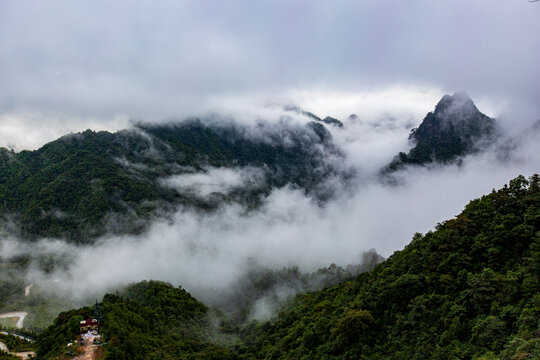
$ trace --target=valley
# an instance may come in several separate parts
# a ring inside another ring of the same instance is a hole
[[[534,175],[528,180],[521,176],[514,179],[502,188],[469,203],[459,215],[438,225],[435,231],[415,234],[410,244],[373,269],[336,285],[298,295],[283,304],[277,317],[268,321],[250,321],[242,325],[201,303],[180,287],[157,281],[145,281],[130,285],[121,292],[105,295],[99,304],[62,313],[39,337],[38,355],[47,358],[65,351],[63,343],[78,333],[78,320],[97,312],[104,315],[100,328],[109,345],[105,347],[106,356],[114,358],[220,358],[224,359],[309,358],[343,359],[353,357],[374,358],[399,356],[428,358],[453,356],[469,358],[492,354],[503,359],[536,358],[540,350],[538,345],[539,291],[538,272],[539,264],[540,176]]]
[[[540,360],[540,89],[538,60],[540,56],[540,0],[291,1],[93,0],[0,0],[0,360]]]
[[[65,136],[32,152],[11,153],[4,149],[3,177],[4,230],[3,253],[2,327],[17,329],[37,341],[37,358],[94,359],[105,358],[222,358],[227,359],[376,357],[402,353],[407,358],[422,350],[424,356],[478,356],[484,351],[515,354],[503,345],[516,335],[531,355],[536,351],[534,325],[524,328],[522,320],[538,311],[533,298],[538,285],[533,275],[536,250],[538,176],[516,178],[499,190],[471,202],[461,215],[414,235],[412,243],[385,259],[376,250],[382,243],[353,244],[354,235],[335,226],[358,228],[357,209],[350,214],[341,211],[361,200],[373,190],[380,194],[374,201],[403,201],[400,196],[414,196],[413,178],[434,182],[417,190],[433,191],[447,172],[471,172],[468,162],[477,163],[498,153],[500,145],[512,140],[500,132],[495,120],[482,115],[465,93],[446,95],[411,133],[411,150],[373,170],[368,182],[349,160],[350,153],[342,138],[356,123],[325,121],[312,113],[293,108],[300,121],[285,117],[277,128],[261,122],[257,131],[234,122],[218,125],[208,120],[188,120],[179,124],[151,125],[137,124],[133,129],[112,133],[86,131]],[[422,319],[413,318],[416,306],[433,307],[439,313],[459,311],[464,320],[458,334],[448,318],[430,335],[437,348],[413,345],[429,334],[405,324],[422,324]],[[79,320],[97,317],[105,344],[79,343]],[[498,326],[497,341],[492,347],[475,332],[478,326]],[[379,229],[396,227],[403,215],[398,212],[386,225],[382,223],[362,236],[382,236]],[[322,216],[317,233],[297,225],[311,216]],[[395,345],[390,341],[396,328],[412,334]],[[490,284],[486,294],[477,295],[472,284],[480,280]],[[312,260],[320,253],[323,260],[340,253],[340,264]],[[268,260],[275,256],[287,257],[279,248],[293,250],[289,261]],[[506,174],[507,163],[499,159],[497,171]],[[508,239],[521,242],[519,248],[508,249]],[[303,246],[312,255],[302,258]],[[445,336],[460,342],[451,346]],[[510,290],[496,287],[507,282]],[[421,153],[422,161],[410,160]],[[504,320],[508,331],[499,330]],[[485,297],[473,306],[476,296]],[[307,260],[318,267],[302,265]],[[518,276],[515,284],[507,276]],[[309,233],[314,239],[301,240]],[[509,310],[512,299],[519,301]],[[455,149],[447,145],[459,141]],[[262,251],[266,245],[277,248]],[[486,124],[470,126],[480,120]]]

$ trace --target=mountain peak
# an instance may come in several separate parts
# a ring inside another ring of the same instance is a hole
[[[451,135],[455,135],[463,139],[478,138],[491,133],[494,125],[494,121],[479,111],[472,100],[466,92],[457,92],[452,95],[444,95],[438,103],[433,112],[428,113],[418,128],[413,130],[410,137],[413,141],[417,142],[425,138],[440,137]]]
[[[436,162],[444,163],[454,161],[460,157],[478,151],[482,145],[491,142],[496,134],[496,125],[495,120],[481,113],[467,93],[463,92],[458,92],[452,95],[444,95],[437,104],[434,111],[427,114],[418,128],[412,130],[409,138],[414,145],[408,154],[400,153],[383,171],[392,171],[402,167],[406,164],[422,165],[427,163]]]
[[[445,94],[438,103],[435,108],[434,114],[437,115],[441,114],[448,115],[458,113],[463,113],[463,111],[472,112],[479,112],[475,105],[473,101],[465,91],[461,91],[455,93],[452,95]]]

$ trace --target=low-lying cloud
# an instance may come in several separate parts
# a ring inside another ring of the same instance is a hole
[[[220,168],[208,167],[203,172],[189,173],[178,175],[174,175],[162,180],[163,185],[177,189],[181,193],[186,192],[205,197],[213,193],[220,193],[227,194],[236,189],[252,189],[261,186],[264,182],[264,173],[262,169],[252,167],[234,168]]]
[[[155,221],[142,235],[104,236],[93,245],[83,246],[70,245],[60,240],[42,240],[32,246],[3,241],[2,257],[25,253],[55,255],[67,261],[65,267],[44,275],[36,266],[29,274],[30,278],[52,280],[75,296],[86,296],[128,283],[145,279],[160,279],[182,286],[203,300],[211,298],[241,277],[252,260],[271,269],[294,265],[304,271],[312,271],[333,263],[340,265],[359,263],[363,252],[372,248],[385,257],[404,247],[415,232],[425,232],[434,228],[437,223],[456,216],[470,200],[501,186],[519,174],[529,175],[539,172],[540,154],[539,132],[530,131],[514,138],[504,157],[496,149],[498,144],[482,153],[466,157],[461,165],[410,167],[395,175],[401,180],[399,186],[387,186],[377,181],[376,172],[400,150],[407,151],[406,136],[410,130],[410,120],[407,116],[373,121],[349,121],[344,129],[332,128],[334,139],[344,150],[347,163],[357,169],[359,174],[348,188],[342,189],[323,206],[298,189],[287,187],[273,190],[258,210],[248,212],[239,204],[227,203],[210,213],[198,213],[182,207],[171,217]],[[202,196],[217,192],[226,193],[235,187],[257,182],[261,170],[250,168],[208,168],[204,173],[188,174],[162,180],[170,186],[195,192]]]

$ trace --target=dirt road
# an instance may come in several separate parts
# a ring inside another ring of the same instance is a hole
[[[85,340],[85,345],[81,346],[78,347],[78,351],[82,353],[71,360],[96,360],[101,357],[97,355],[100,349],[99,345],[95,345],[93,344],[95,337],[96,336],[89,336],[89,337],[82,335]]]
[[[30,357],[34,357],[35,356],[35,352],[34,351],[16,352],[10,352],[6,345],[4,343],[0,342],[0,348],[1,350],[11,354],[19,357],[23,359],[26,359]]]
[[[27,359],[33,357],[35,357],[35,352],[31,351],[26,351],[28,352],[11,352],[11,354],[19,357],[22,359]]]
[[[33,284],[33,283],[25,287],[25,297],[28,297],[30,294],[30,289],[32,288]]]
[[[95,349],[93,349],[93,345],[86,345],[88,346],[83,346],[78,349],[83,352],[82,353],[82,354],[73,358],[73,360],[95,360]]]

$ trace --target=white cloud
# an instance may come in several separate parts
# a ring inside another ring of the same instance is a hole
[[[241,0],[218,3],[162,1],[157,4],[142,0],[132,1],[128,7],[101,0],[89,2],[58,0],[48,1],[46,6],[23,0],[0,4],[0,84],[0,112],[38,111],[108,118],[122,112],[137,117],[160,118],[198,113],[202,103],[222,95],[262,93],[278,94],[297,89],[321,89],[325,92],[339,91],[349,93],[363,89],[369,92],[399,84],[442,89],[447,92],[467,90],[474,99],[486,96],[501,101],[522,101],[538,113],[537,60],[540,54],[538,11],[540,6],[523,1],[505,0],[494,5],[490,0],[439,2],[417,0],[406,2],[394,0],[378,3],[351,1],[326,2],[322,1],[297,2],[283,1],[254,2]],[[336,106],[343,103],[343,99],[335,99]]]
[[[163,179],[162,183],[166,186],[174,188],[181,192],[190,192],[205,197],[213,193],[220,193],[227,194],[232,190],[239,188],[248,189],[260,186],[264,179],[263,170],[251,167],[239,168],[218,168],[208,167],[205,172],[189,173],[176,175]]]
[[[540,148],[537,133],[522,137],[509,160],[502,162],[497,159],[497,153],[492,151],[466,158],[462,165],[430,168],[410,168],[400,174],[403,180],[401,186],[389,187],[371,180],[372,172],[359,179],[356,185],[322,207],[301,191],[288,188],[274,189],[258,211],[247,212],[240,205],[229,204],[212,213],[198,213],[180,208],[173,218],[153,223],[148,231],[138,236],[106,236],[92,246],[80,246],[68,245],[58,240],[45,240],[31,246],[34,253],[61,253],[62,257],[93,258],[91,262],[75,262],[68,271],[62,270],[47,276],[52,279],[62,279],[61,284],[75,294],[84,295],[88,289],[104,290],[124,283],[146,279],[166,280],[182,286],[203,300],[215,296],[216,292],[234,283],[247,268],[249,259],[254,259],[260,264],[273,268],[296,265],[306,272],[334,263],[342,265],[360,262],[362,252],[373,248],[384,256],[404,247],[415,232],[425,232],[434,228],[436,224],[457,215],[470,200],[498,188],[520,173],[528,175],[538,172]],[[225,191],[242,183],[251,176],[250,170],[238,173],[223,169],[210,169],[203,175],[192,174],[175,180],[178,187],[197,187],[202,195],[217,190]],[[379,149],[375,141],[370,140],[364,143],[374,151],[394,152],[390,149]],[[359,165],[370,150],[349,161]],[[6,253],[20,251],[12,244],[1,251]],[[396,130],[387,126],[380,136],[391,134]],[[385,165],[386,155],[379,158],[379,166]],[[374,170],[375,166],[364,167]]]
[[[41,242],[31,251],[60,253],[95,259],[94,266],[84,261],[70,268],[71,278],[57,272],[67,288],[81,290],[90,286],[112,286],[121,282],[152,278],[168,280],[195,291],[224,286],[241,274],[246,259],[253,257],[272,267],[296,263],[307,269],[334,263],[352,263],[362,251],[374,248],[386,255],[404,246],[414,232],[430,230],[436,222],[452,217],[472,198],[499,187],[517,174],[538,172],[539,143],[534,135],[524,136],[512,160],[501,164],[490,153],[468,158],[462,166],[439,169],[411,169],[404,173],[405,184],[391,189],[371,181],[373,174],[399,151],[407,151],[407,136],[445,92],[467,91],[485,114],[498,117],[505,131],[520,132],[540,115],[538,63],[540,56],[538,5],[516,0],[435,2],[427,0],[370,2],[346,1],[230,1],[226,2],[174,1],[134,1],[128,6],[120,2],[56,0],[40,3],[24,0],[0,3],[0,146],[32,150],[62,135],[87,129],[114,131],[128,126],[130,116],[152,122],[216,113],[252,126],[260,119],[275,121],[285,114],[279,104],[295,104],[322,117],[329,115],[345,121],[346,129],[331,129],[336,142],[345,152],[347,165],[359,171],[359,185],[322,208],[298,191],[283,188],[272,192],[261,210],[247,215],[237,205],[227,205],[220,212],[204,216],[180,209],[172,222],[155,222],[148,233],[137,236],[105,238],[96,247],[75,247],[58,240]],[[202,192],[228,191],[250,176],[211,168],[206,174],[190,175],[168,180],[170,184]],[[287,113],[293,123],[306,122],[304,117]],[[354,122],[345,120],[352,112],[359,116]]]
[[[0,113],[0,146],[10,148],[16,151],[37,149],[47,143],[72,132],[79,132],[89,129],[97,131],[101,130],[116,131],[125,128],[129,126],[129,120],[127,116],[123,115],[117,115],[112,117],[102,118],[51,115],[49,114],[26,112],[16,112],[12,113]]]

